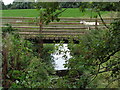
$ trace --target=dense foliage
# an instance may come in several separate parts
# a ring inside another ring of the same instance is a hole
[[[100,29],[96,30],[92,30],[87,34],[79,37],[79,42],[78,44],[74,44],[74,43],[70,41],[69,44],[69,48],[71,52],[70,52],[72,57],[69,59],[65,65],[68,69],[68,74],[62,77],[56,76],[53,68],[52,63],[51,50],[53,50],[53,47],[43,46],[42,53],[40,57],[37,51],[39,48],[36,44],[24,39],[24,38],[20,37],[19,34],[13,33],[14,29],[10,26],[8,28],[4,28],[3,31],[3,64],[8,68],[2,68],[6,70],[6,78],[3,78],[7,81],[7,85],[9,85],[11,89],[12,88],[102,88],[108,87],[111,88],[115,88],[120,87],[119,85],[120,75],[119,76],[120,70],[120,19],[116,19],[107,29],[102,30]],[[54,20],[58,20],[59,22],[58,18],[59,14],[63,12],[59,7],[59,2],[54,5],[55,3],[38,3],[37,8],[40,9],[40,15],[41,19],[40,20],[43,24],[47,24],[52,21]],[[99,5],[94,8],[97,12],[100,10]],[[44,8],[44,10],[42,9],[40,8]],[[84,8],[82,7],[84,11]]]
[[[40,87],[45,87],[42,85],[47,83],[44,83],[47,82],[49,75],[50,74],[54,73],[54,64],[53,66],[52,61],[51,53],[50,51],[54,50],[53,45],[44,45],[44,52],[43,50],[44,55],[43,58],[40,58],[36,51],[35,51],[37,47],[35,47],[35,43],[33,43],[19,36],[20,35],[16,33],[18,32],[12,32],[16,30],[14,29],[10,26],[9,26],[2,29],[3,31],[3,65],[7,67],[3,69],[4,72],[6,69],[7,68],[7,72],[5,73],[7,77],[3,79],[8,82],[7,83],[7,87],[12,86],[10,87],[17,88],[21,88]],[[46,81],[44,82],[42,81]],[[37,83],[38,81],[38,85]],[[4,83],[3,84],[4,86]]]
[[[80,43],[76,45],[71,43],[69,45],[69,49],[70,47],[72,57],[68,62],[67,67],[69,67],[70,71],[69,73],[71,78],[70,80],[72,79],[74,80],[74,84],[73,82],[72,85],[81,88],[87,88],[104,87],[114,82],[118,80],[119,82],[120,76],[119,78],[120,68],[120,32],[119,34],[120,29],[119,24],[120,26],[120,20],[115,20],[111,25],[111,26],[110,30],[103,30],[97,31],[95,30],[91,31],[91,33],[82,37],[80,37],[79,42]],[[99,82],[104,82],[102,81],[101,77],[106,78],[102,80],[105,80],[103,85]],[[119,87],[116,82],[116,85],[112,87],[114,87],[114,88]],[[73,78],[71,77],[72,75],[73,77]],[[111,88],[112,86],[112,85],[110,86]],[[98,80],[98,84],[97,82]]]
[[[75,44],[72,42],[69,43],[69,48],[71,51],[71,59],[69,59],[67,64],[65,66],[69,68],[69,73],[65,75],[67,76],[59,77],[54,75],[55,73],[53,67],[51,67],[51,61],[49,61],[50,57],[50,52],[54,48],[50,46],[43,49],[44,51],[45,49],[44,54],[43,58],[39,58],[39,56],[36,51],[35,53],[35,48],[34,44],[29,41],[25,40],[18,35],[19,34],[11,33],[9,28],[2,29],[5,30],[4,35],[3,46],[3,50],[7,53],[8,65],[7,79],[6,79],[11,88],[62,88],[104,88],[106,87],[111,88],[115,88],[119,87],[119,82],[120,76],[119,78],[120,68],[120,44],[119,46],[120,40],[120,34],[119,32],[120,28],[119,23],[120,25],[120,20],[115,20],[111,25],[110,29],[102,30],[92,30],[91,33],[86,34],[88,35],[80,36],[79,40],[79,44]],[[9,33],[7,33],[7,30],[9,30]],[[48,54],[46,53],[45,52],[48,51]],[[13,30],[11,29],[11,31],[15,31]]]

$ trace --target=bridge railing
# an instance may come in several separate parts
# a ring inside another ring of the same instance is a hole
[[[92,22],[96,22],[96,18],[76,18],[70,17],[72,18],[60,18],[60,21],[58,22],[55,21],[50,23],[49,25],[43,25],[42,31],[42,35],[51,36],[61,36],[61,37],[65,36],[69,36],[73,35],[71,36],[79,35],[85,33],[89,31],[88,28],[91,29],[95,29],[95,25],[88,25],[80,24],[80,21],[85,20],[83,21]],[[22,17],[2,17],[2,25],[1,23],[2,27],[6,26],[3,24],[10,24],[15,28],[18,30],[21,35],[39,35],[39,31],[38,18]],[[113,18],[103,18],[103,19],[106,24],[106,25],[110,25],[110,23],[115,19]],[[98,28],[105,28],[105,27],[102,22],[100,18],[97,18],[97,23],[98,21],[100,25],[97,25]]]

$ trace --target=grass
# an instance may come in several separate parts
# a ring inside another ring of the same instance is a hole
[[[2,16],[5,17],[35,17],[39,15],[39,12],[37,10],[33,9],[14,9],[12,10],[2,10]]]
[[[91,10],[86,10],[86,12],[82,12],[78,9],[80,8],[75,8],[73,9],[72,7],[71,9],[67,9],[64,13],[62,13],[61,17],[87,17],[94,16],[98,13],[94,12],[89,11]],[[102,12],[102,16],[104,16],[109,15],[107,14],[111,12],[106,11],[102,11],[101,14]]]
[[[2,10],[2,17],[38,17],[39,15],[39,11],[35,9],[13,9],[11,10]],[[59,16],[62,17],[90,17],[92,15],[93,16],[97,14],[94,12],[90,13],[92,12],[89,10],[85,11],[87,12],[82,12],[77,8],[70,8],[68,9]],[[101,13],[103,17],[109,17],[110,13],[109,11],[102,11]]]

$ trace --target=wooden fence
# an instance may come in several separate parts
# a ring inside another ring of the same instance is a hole
[[[96,26],[94,25],[86,25],[80,24],[80,21],[85,20],[83,21],[92,22],[96,22],[96,18],[74,18],[70,17],[72,18],[60,18],[60,21],[58,22],[55,21],[50,23],[49,25],[43,25],[42,31],[42,35],[47,36],[45,37],[49,36],[54,37],[52,36],[57,37],[75,36],[78,35],[85,33],[89,31],[88,28],[92,30],[93,28],[94,30]],[[18,30],[21,35],[34,36],[39,35],[39,29],[38,20],[37,18],[23,17],[2,17],[2,25],[0,26],[5,27],[5,24],[10,24],[15,28]],[[106,25],[110,25],[110,23],[115,19],[113,18],[103,18],[103,19],[106,24]],[[102,22],[101,19],[97,18],[97,23],[98,21],[100,25],[97,25],[98,30],[100,27],[100,29],[105,28],[105,27]]]

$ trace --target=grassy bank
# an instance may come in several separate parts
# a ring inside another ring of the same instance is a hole
[[[13,9],[11,10],[2,10],[2,17],[35,17],[39,16],[39,11],[35,9]],[[82,12],[77,8],[70,8],[68,9],[59,16],[62,17],[90,17],[92,15],[93,16],[97,13],[93,12],[92,13],[90,12],[92,11],[88,10],[85,12],[84,13]],[[110,13],[112,12],[106,11],[102,11],[101,13],[103,17],[110,17]]]

